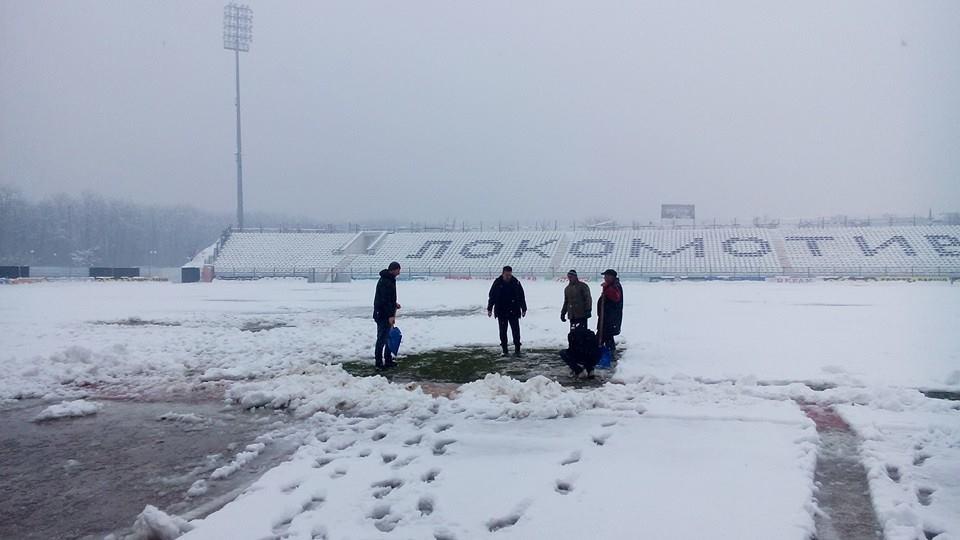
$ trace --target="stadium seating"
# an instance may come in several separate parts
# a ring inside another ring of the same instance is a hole
[[[942,226],[907,226],[899,227],[837,228],[792,230],[784,233],[784,246],[793,270],[798,272],[843,274],[860,272],[872,274],[934,273],[960,270],[960,227]]]
[[[587,271],[593,273],[609,268],[617,269],[619,273],[670,274],[682,273],[703,274],[778,273],[783,271],[772,248],[768,229],[694,229],[688,230],[656,229],[652,230],[575,233],[571,235],[570,248],[563,258],[561,267]]]
[[[518,273],[542,273],[550,270],[551,262],[563,236],[562,232],[440,232],[436,233],[396,233],[389,235],[376,254],[359,256],[350,263],[349,269],[363,273],[381,269],[389,262],[396,260],[409,271],[464,276],[480,274],[499,273],[503,265],[512,265]]]
[[[307,268],[331,269],[343,259],[342,255],[334,254],[334,251],[352,238],[354,234],[330,234],[311,232],[233,232],[225,243],[215,262],[218,272],[240,272],[252,270],[261,270]]]
[[[218,275],[262,273],[301,275],[308,269],[372,276],[393,260],[400,262],[406,273],[445,276],[487,276],[497,274],[502,266],[510,264],[519,275],[563,275],[570,267],[585,275],[595,275],[609,267],[626,276],[688,275],[695,276],[832,275],[867,276],[898,275],[960,275],[960,226],[880,226],[876,227],[789,228],[746,228],[654,229],[599,231],[439,232],[398,232],[385,235],[374,247],[374,253],[347,253],[340,250],[357,235],[310,232],[235,232],[228,237],[214,262]]]

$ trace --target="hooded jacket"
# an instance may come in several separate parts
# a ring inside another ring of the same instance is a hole
[[[621,330],[623,311],[623,289],[619,279],[615,279],[610,285],[603,283],[603,291],[599,300],[597,309],[602,318],[598,323],[598,329],[604,337],[610,337],[619,335]],[[602,327],[599,325],[602,321]]]
[[[380,278],[377,283],[373,305],[374,309],[373,314],[373,320],[383,321],[395,316],[397,296],[396,289],[396,277],[387,268],[380,272]]]

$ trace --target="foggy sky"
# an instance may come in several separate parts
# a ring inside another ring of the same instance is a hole
[[[925,213],[960,209],[960,1],[730,2],[601,1],[350,2],[254,2],[254,43],[241,60],[246,207],[251,211],[288,212],[328,221],[378,219],[575,219],[603,215],[626,220],[656,218],[660,203],[696,203],[699,217],[805,217],[836,214]],[[28,1],[0,0],[0,184],[15,184],[32,196],[88,190],[141,202],[186,203],[228,212],[234,205],[233,53],[222,49],[223,1]]]

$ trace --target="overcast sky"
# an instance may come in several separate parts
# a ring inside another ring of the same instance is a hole
[[[696,203],[699,217],[803,217],[838,214],[924,213],[960,209],[960,3],[955,0],[769,2],[605,1],[348,1],[336,2],[254,1],[254,44],[241,58],[246,209],[294,213],[326,220],[400,219],[574,219],[603,215],[629,220],[655,218],[661,203]],[[0,0],[0,184],[15,184],[31,196],[89,190],[142,202],[181,203],[228,211],[235,205],[233,55],[222,48],[223,3],[191,0],[39,1]]]

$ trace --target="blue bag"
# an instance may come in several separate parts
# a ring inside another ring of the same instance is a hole
[[[597,368],[602,369],[610,369],[612,362],[612,352],[608,346],[605,345],[600,347],[600,355],[599,360],[597,364]]]
[[[388,337],[388,347],[393,355],[398,355],[399,349],[402,339],[402,333],[398,327],[394,326],[390,331]]]

